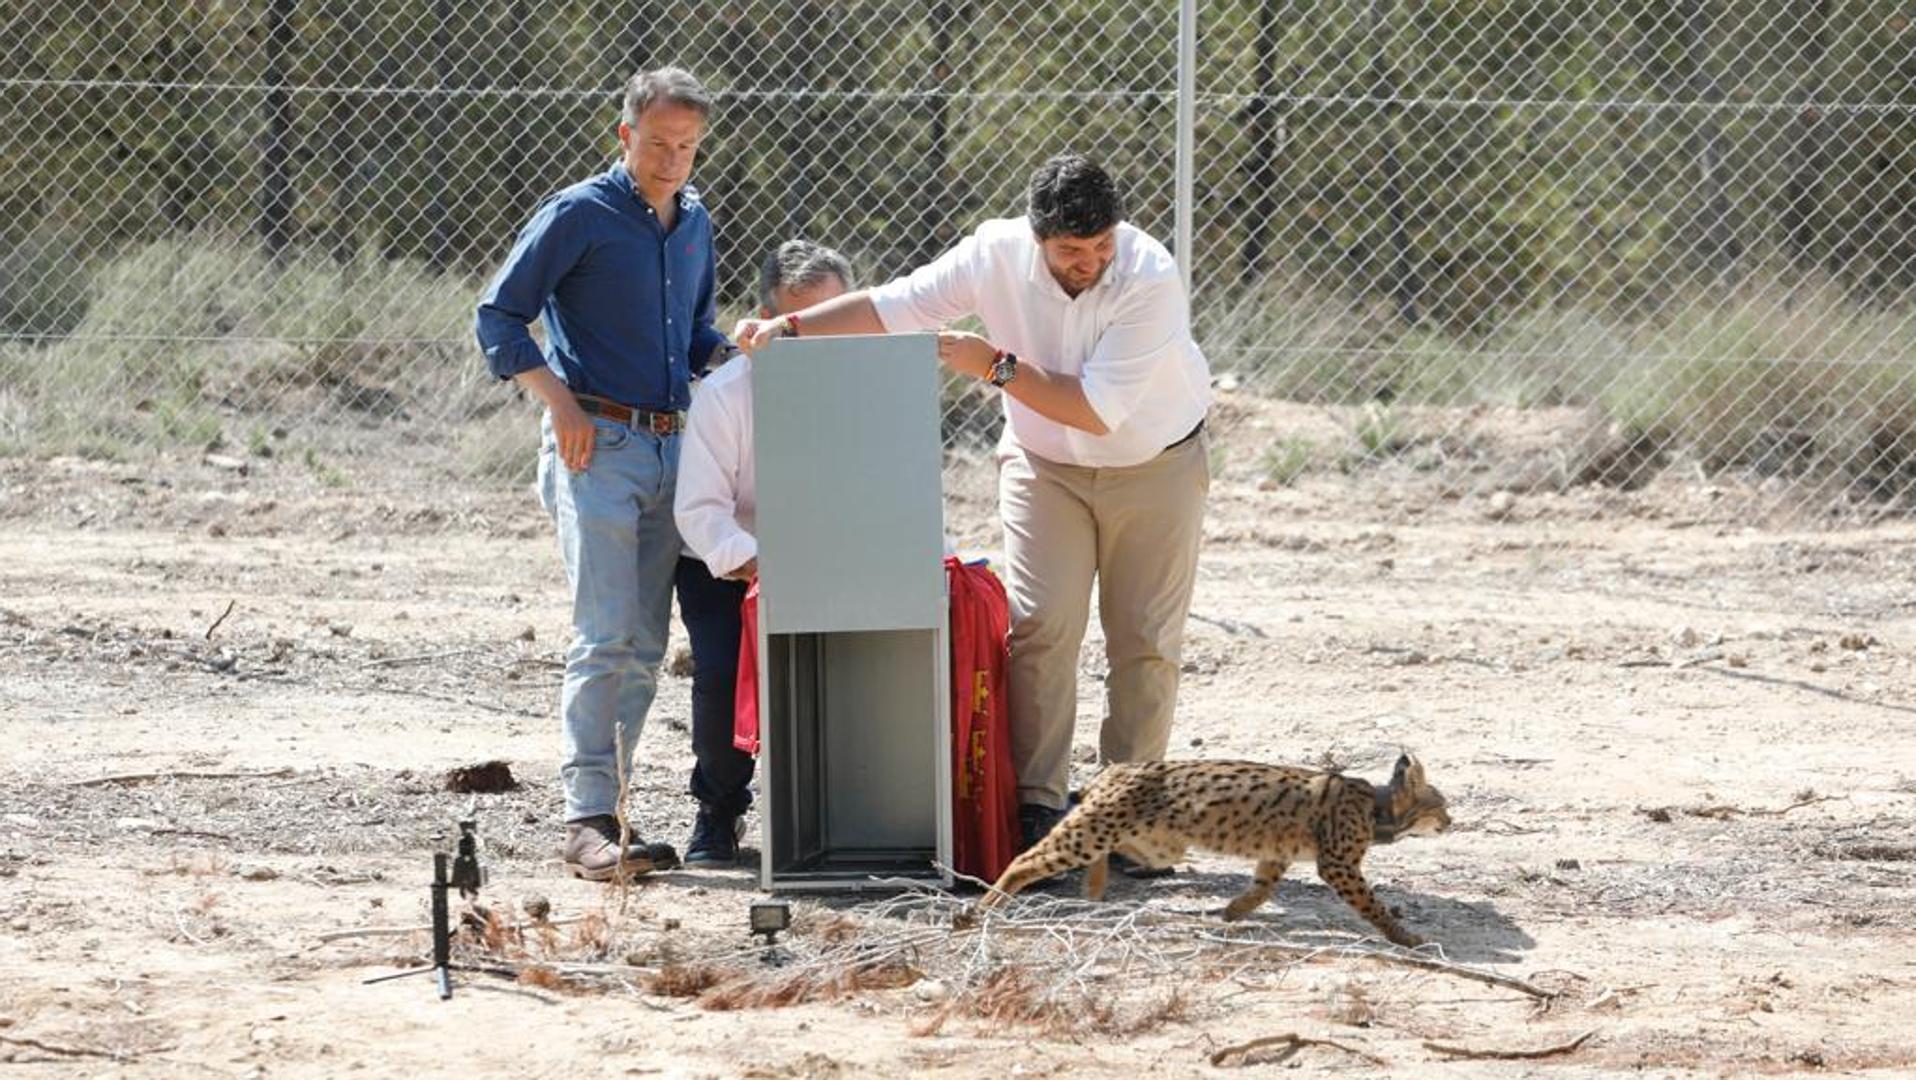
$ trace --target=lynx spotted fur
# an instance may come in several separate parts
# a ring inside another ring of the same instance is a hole
[[[1398,924],[1364,879],[1359,865],[1370,846],[1403,836],[1435,834],[1451,824],[1443,795],[1426,782],[1421,762],[1407,753],[1399,758],[1387,787],[1338,773],[1241,761],[1183,761],[1111,765],[1088,786],[1081,802],[1049,833],[1003,872],[981,907],[998,907],[1028,885],[1074,868],[1087,867],[1085,894],[1099,900],[1107,882],[1107,856],[1114,851],[1150,867],[1169,866],[1192,848],[1257,860],[1252,886],[1229,902],[1223,918],[1238,921],[1267,901],[1285,870],[1298,859],[1313,858],[1321,878],[1390,941],[1412,947],[1421,941]]]

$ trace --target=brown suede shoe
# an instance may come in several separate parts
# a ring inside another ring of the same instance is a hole
[[[619,851],[620,827],[617,819],[610,815],[601,815],[568,823],[562,855],[567,870],[575,876],[591,881],[605,881],[616,877],[620,867]],[[632,836],[624,864],[627,872],[636,875],[648,874],[658,867],[650,846]],[[667,847],[667,853],[675,863],[676,855]]]

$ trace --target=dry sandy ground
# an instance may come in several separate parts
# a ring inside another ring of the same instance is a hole
[[[291,487],[182,462],[142,467],[0,463],[0,1055],[9,1077],[635,1076],[712,1077],[1264,1075],[1286,1067],[1399,1077],[1916,1073],[1916,528],[1894,524],[1847,532],[1744,526],[1721,488],[1670,480],[1632,494],[1583,489],[1495,504],[1468,490],[1421,494],[1324,475],[1266,492],[1240,474],[1219,483],[1193,616],[1175,754],[1311,763],[1329,758],[1380,779],[1398,745],[1415,748],[1452,804],[1452,833],[1375,849],[1366,865],[1383,896],[1450,958],[1559,992],[1547,1005],[1509,989],[1339,954],[1369,929],[1298,867],[1250,932],[1330,950],[1304,963],[1145,931],[1063,991],[1040,953],[988,949],[983,964],[1027,962],[1063,1009],[1122,1003],[1117,1014],[1041,1025],[978,1019],[939,997],[968,978],[938,946],[907,957],[927,982],[777,1008],[717,1009],[654,990],[644,973],[741,953],[752,882],[742,873],[663,873],[624,892],[567,880],[557,866],[555,677],[564,621],[557,561],[543,524],[520,499],[474,503]],[[447,768],[492,757],[509,760],[523,787],[475,800],[491,878],[481,898],[504,912],[542,895],[562,921],[540,948],[614,972],[567,982],[462,974],[453,1000],[438,1002],[426,978],[363,982],[420,960],[423,936],[320,938],[331,930],[422,922],[432,849],[470,800],[440,786]],[[682,845],[689,822],[686,679],[668,676],[643,743],[634,806],[645,830]],[[1247,867],[1201,858],[1176,878],[1113,884],[1111,903],[1198,922],[1242,886]],[[1208,1063],[1221,1047],[1286,1032],[1342,1044],[1305,1046],[1286,1062]],[[823,949],[833,927],[883,937],[885,919],[854,907],[842,922],[810,911],[793,952]],[[1094,647],[1083,663],[1079,780],[1092,773],[1100,663]],[[1535,1060],[1445,1060],[1427,1041],[1504,1051],[1555,1047],[1594,1030],[1578,1049]],[[968,544],[991,543],[984,494],[968,489],[955,502]],[[166,773],[271,773],[257,778],[176,776],[88,785],[103,776]]]

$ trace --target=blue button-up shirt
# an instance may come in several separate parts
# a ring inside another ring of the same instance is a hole
[[[574,390],[653,410],[683,410],[689,406],[689,380],[727,340],[715,327],[715,260],[711,220],[693,187],[680,190],[675,224],[668,233],[620,163],[605,173],[569,187],[542,202],[527,224],[477,308],[476,333],[491,372],[502,380],[547,364]],[[543,354],[528,330],[529,322],[543,315],[548,346]]]

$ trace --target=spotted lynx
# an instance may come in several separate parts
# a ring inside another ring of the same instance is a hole
[[[1398,759],[1390,783],[1384,787],[1339,773],[1238,761],[1185,761],[1111,765],[1088,786],[1081,802],[1046,836],[1004,870],[982,907],[998,907],[1029,884],[1077,867],[1087,867],[1086,898],[1099,900],[1106,885],[1108,853],[1117,852],[1147,866],[1167,867],[1193,848],[1258,860],[1252,886],[1228,904],[1223,918],[1240,920],[1269,899],[1280,876],[1296,859],[1314,857],[1319,876],[1393,943],[1413,947],[1421,942],[1398,924],[1366,883],[1359,866],[1369,846],[1405,836],[1440,833],[1451,824],[1443,795],[1426,783],[1421,763],[1407,753]]]

